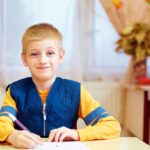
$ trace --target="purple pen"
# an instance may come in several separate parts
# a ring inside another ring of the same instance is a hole
[[[8,115],[13,122],[17,124],[20,128],[24,130],[28,130],[15,116],[10,113],[8,113]]]

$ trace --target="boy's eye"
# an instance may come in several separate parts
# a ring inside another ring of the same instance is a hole
[[[48,52],[47,54],[50,56],[56,53],[52,52]]]
[[[32,56],[37,56],[39,54],[35,52],[30,54]]]

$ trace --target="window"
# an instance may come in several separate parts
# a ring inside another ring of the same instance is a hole
[[[20,56],[22,47],[21,44],[21,39],[22,35],[26,28],[33,24],[41,22],[45,22],[50,23],[57,27],[63,35],[64,37],[64,42],[63,44],[65,49],[69,49],[70,47],[70,43],[68,39],[71,39],[71,35],[73,15],[74,12],[75,0],[69,1],[71,0],[61,0],[63,1],[58,0],[52,1],[54,0],[31,0],[15,0],[11,1],[7,0],[1,0],[1,4],[0,7],[3,7],[0,11],[0,20],[1,18],[0,26],[1,48],[1,55],[0,57],[3,59],[0,59],[1,65],[0,74],[5,78],[6,82],[11,82],[11,80],[15,80],[24,76],[29,75],[29,73],[27,69],[22,64]],[[71,52],[67,50],[65,61],[65,66],[64,64],[63,68],[68,65],[67,61],[69,61]],[[9,76],[10,74],[11,72],[11,77]]]
[[[92,78],[92,79],[100,77],[116,75],[123,74],[127,67],[128,61],[128,57],[123,54],[119,54],[115,52],[115,43],[118,38],[117,33],[110,22],[102,6],[100,5],[99,0],[54,0],[24,0],[15,0],[11,1],[7,0],[1,0],[0,2],[2,9],[0,9],[0,19],[2,20],[0,24],[1,52],[1,57],[0,61],[1,67],[0,72],[3,76],[9,83],[11,80],[15,80],[24,76],[28,75],[29,73],[22,64],[20,57],[21,51],[21,38],[23,33],[26,28],[33,24],[41,22],[47,22],[52,24],[58,28],[62,32],[64,41],[63,42],[63,46],[66,52],[65,57],[65,62],[61,65],[60,70],[61,74],[68,78],[68,76],[73,79]],[[9,76],[11,72],[11,77]]]
[[[93,44],[94,49],[91,56],[91,72],[92,72],[98,76],[99,76],[103,77],[104,75],[107,76],[116,76],[124,73],[124,70],[125,72],[129,61],[129,57],[127,55],[115,52],[115,42],[118,40],[119,36],[115,29],[111,23],[102,5],[100,5],[99,0],[95,0],[94,11],[94,40]]]

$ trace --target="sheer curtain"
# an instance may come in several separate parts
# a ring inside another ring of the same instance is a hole
[[[0,18],[0,44],[1,48],[0,63],[1,67],[0,68],[0,82],[5,85],[17,79],[30,75],[27,69],[23,65],[20,58],[21,50],[21,38],[22,34],[27,27],[33,24],[41,22],[47,22],[52,24],[58,28],[62,32],[64,39],[63,46],[65,50],[65,62],[60,66],[59,71],[59,75],[63,75],[65,77],[74,79],[81,80],[83,74],[86,69],[85,64],[85,48],[87,52],[87,50],[91,48],[91,38],[86,36],[91,28],[91,24],[93,16],[93,4],[92,0],[61,0],[31,0],[12,0],[14,1],[6,0],[1,0]]]
[[[68,61],[66,61],[66,65],[61,69],[61,73],[74,79],[74,78],[78,80],[83,80],[86,73],[88,73],[87,69],[88,67],[87,63],[89,59],[89,53],[93,47],[93,37],[91,33],[92,33],[94,29],[93,26],[94,10],[93,12],[94,7],[94,3],[93,0],[75,0],[76,2],[74,6],[75,8],[74,15],[69,17],[72,18],[72,24],[70,24],[72,27],[72,29],[66,40],[70,40],[70,47],[66,51],[67,54],[69,50],[71,52],[70,57],[68,57]],[[69,41],[66,41],[66,42],[67,43]]]
[[[145,0],[118,0],[118,3],[121,3],[119,8],[116,4],[116,8],[115,5],[114,3],[113,5],[113,0],[99,0],[101,4],[102,4],[106,11],[111,21],[118,32],[121,32],[123,28],[127,27],[127,26],[132,24],[136,22],[142,22],[150,24],[149,21],[150,23],[149,7],[150,7],[147,1]]]
[[[101,3],[99,3],[99,0],[94,0],[94,14],[93,25],[94,30],[92,34],[94,39],[93,42],[93,48],[88,52],[90,52],[89,57],[87,63],[88,64],[87,66],[89,71],[87,75],[87,78],[94,78],[100,80],[118,80],[122,79],[122,75],[123,75],[127,67],[128,60],[126,56],[115,52],[115,44],[119,37],[119,36],[108,16],[106,12]]]

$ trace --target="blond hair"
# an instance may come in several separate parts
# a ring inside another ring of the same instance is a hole
[[[55,39],[59,40],[60,44],[62,41],[62,36],[58,29],[53,26],[53,25],[46,23],[39,23],[41,24],[36,24],[31,26],[28,28],[27,28],[22,37],[22,49],[24,53],[25,51],[26,44],[30,41],[35,40],[41,40],[46,38]]]

